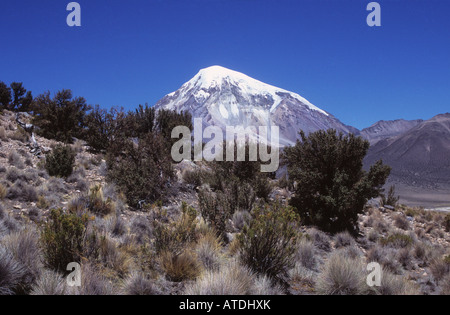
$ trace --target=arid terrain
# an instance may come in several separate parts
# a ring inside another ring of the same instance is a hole
[[[4,111],[0,117],[0,294],[169,294],[224,294],[228,295],[319,294],[450,294],[450,235],[449,216],[443,213],[399,205],[382,207],[376,200],[367,206],[364,214],[359,216],[360,236],[354,237],[347,233],[333,235],[299,224],[295,231],[293,263],[282,270],[282,281],[274,281],[265,275],[252,270],[242,262],[239,236],[252,219],[250,211],[237,211],[226,223],[226,238],[219,237],[213,228],[199,214],[199,193],[202,188],[196,183],[195,176],[200,171],[211,172],[207,164],[187,162],[174,165],[175,175],[168,188],[169,193],[162,203],[147,205],[139,209],[128,206],[123,194],[106,179],[107,166],[103,155],[89,153],[84,142],[76,141],[72,146],[76,153],[74,173],[66,179],[50,176],[43,166],[44,154],[38,157],[30,153],[29,135],[17,125],[13,112]],[[87,241],[84,245],[84,253],[82,259],[82,286],[73,288],[67,285],[64,272],[56,270],[49,261],[49,256],[48,223],[52,217],[52,209],[62,209],[63,213],[87,213]],[[383,268],[383,278],[381,287],[370,288],[366,283],[366,265],[371,262],[378,262]],[[279,181],[272,179],[269,200],[286,203],[293,193]],[[50,151],[57,143],[38,136],[36,140],[42,148]],[[93,211],[90,200],[101,207],[102,211]],[[417,198],[422,198],[417,191],[413,195]]]

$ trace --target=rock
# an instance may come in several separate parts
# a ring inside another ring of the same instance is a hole
[[[394,211],[395,209],[395,207],[387,205],[386,205],[383,207],[389,210]]]
[[[16,205],[12,207],[17,210],[21,210],[23,208],[19,205]]]

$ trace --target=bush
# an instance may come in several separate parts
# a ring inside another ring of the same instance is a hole
[[[296,241],[297,234],[296,230],[299,219],[291,207],[286,208],[276,204],[261,209],[256,209],[254,213],[254,218],[250,225],[245,227],[243,231],[238,237],[241,248],[241,261],[256,273],[266,275],[272,279],[283,283],[288,274],[288,270],[293,267],[295,263]]]
[[[15,200],[27,202],[34,202],[38,200],[38,197],[37,192],[35,188],[20,180],[18,180],[13,186],[9,188],[7,195],[7,198],[11,200]]]
[[[396,214],[394,218],[394,225],[398,228],[404,230],[408,230],[410,229],[410,225],[405,215],[401,214]]]
[[[115,209],[113,201],[109,198],[105,200],[103,193],[102,187],[98,185],[91,188],[87,200],[87,208],[94,214],[104,216],[113,213]]]
[[[316,250],[314,245],[312,242],[305,240],[301,240],[297,246],[296,257],[296,261],[301,264],[301,266],[310,270],[315,270],[317,265]]]
[[[386,166],[380,161],[371,167],[369,172],[363,171],[363,161],[370,146],[369,142],[351,134],[346,136],[333,130],[315,132],[306,137],[304,132],[300,132],[301,138],[294,147],[285,148],[284,159],[288,166],[289,179],[297,182],[295,196],[291,200],[291,205],[295,207],[305,224],[315,226],[327,232],[335,233],[347,230],[353,234],[358,231],[358,215],[363,213],[364,207],[369,199],[378,197],[390,173],[390,167]]]
[[[46,156],[46,160],[45,167],[50,176],[54,176],[67,178],[72,174],[74,166],[75,160],[75,154],[70,146],[63,146],[59,145],[53,149],[51,153]]]
[[[368,288],[369,288],[366,283],[366,277],[364,265],[359,261],[351,258],[339,251],[331,255],[331,256],[324,266],[316,285],[316,292],[322,295],[360,295],[367,294]]]
[[[9,164],[18,168],[19,169],[24,169],[25,167],[21,156],[15,152],[11,152],[8,156],[8,160]]]
[[[43,250],[44,261],[48,267],[60,272],[65,272],[68,264],[74,262],[80,263],[84,248],[84,244],[86,233],[86,229],[88,220],[87,216],[78,216],[74,214],[65,214],[60,210],[53,209],[50,214],[50,218],[49,222],[45,224],[41,234],[41,239]]]
[[[57,92],[53,99],[50,98],[50,93],[48,92],[41,95],[36,98],[33,110],[34,114],[33,122],[39,129],[40,134],[46,138],[68,143],[72,143],[74,137],[78,137],[82,136],[82,131],[85,124],[85,119],[86,113],[92,108],[86,104],[86,100],[81,97],[73,98],[72,92],[69,90],[63,90],[58,92]]]
[[[137,147],[132,141],[116,142],[111,146],[107,156],[108,170],[108,180],[114,182],[117,186],[125,195],[130,206],[138,208],[144,203],[153,203],[163,198],[165,194],[167,185],[173,174],[170,154],[160,135],[154,134],[149,134],[144,138],[139,140]]]
[[[401,197],[396,196],[396,189],[395,185],[394,185],[390,187],[387,198],[385,194],[380,194],[381,200],[381,206],[389,206],[396,207],[400,198]]]
[[[380,243],[384,246],[390,246],[396,248],[405,248],[410,246],[414,244],[414,241],[411,236],[399,233],[395,233],[395,234],[389,236],[389,237],[381,239]]]
[[[352,245],[356,242],[355,241],[351,235],[347,232],[341,232],[335,236],[335,244],[336,248],[347,247]]]

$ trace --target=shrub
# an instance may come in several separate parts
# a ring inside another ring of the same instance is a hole
[[[259,276],[261,277],[257,277],[252,286],[250,290],[250,294],[252,295],[261,296],[268,296],[283,295],[284,293],[283,288],[276,284],[274,284],[272,280],[266,276]]]
[[[433,263],[430,265],[430,269],[431,273],[436,281],[439,282],[445,277],[450,274],[450,263],[444,259],[442,258],[438,258],[440,259],[435,259]]]
[[[239,264],[238,262],[233,260],[218,270],[212,271],[208,271],[193,283],[188,285],[185,290],[184,294],[189,295],[217,295],[221,296],[226,295],[231,295],[235,296],[240,295],[249,295],[251,289],[254,276],[249,269]]]
[[[410,225],[406,217],[402,214],[396,214],[394,218],[394,223],[397,228],[404,230],[408,230],[410,229]]]
[[[366,278],[365,269],[363,265],[360,261],[350,258],[342,252],[339,251],[331,255],[331,256],[324,266],[316,285],[316,289],[319,294],[326,295],[361,295],[366,294],[369,288],[366,283]]]
[[[399,233],[394,233],[396,234],[391,235],[388,237],[381,239],[380,243],[384,246],[391,246],[395,248],[405,248],[410,246],[414,244],[414,241],[411,236]]]
[[[199,190],[198,196],[199,206],[202,217],[212,228],[216,230],[223,239],[225,239],[226,229],[226,224],[233,214],[232,207],[224,194],[220,192],[216,193],[211,192],[206,189]]]
[[[148,203],[156,202],[164,197],[167,185],[173,174],[170,154],[160,135],[154,134],[148,134],[145,138],[140,139],[137,146],[131,141],[118,142],[111,146],[107,156],[108,170],[108,180],[114,182],[127,198],[128,204],[134,207],[139,207],[143,202]]]
[[[256,273],[266,275],[276,281],[283,282],[289,269],[293,267],[295,263],[296,239],[297,235],[296,230],[299,219],[292,208],[282,206],[275,204],[261,209],[256,209],[254,213],[254,219],[249,226],[245,226],[243,231],[238,237],[241,247],[241,261]]]
[[[102,187],[98,185],[91,188],[87,200],[87,208],[93,213],[97,215],[105,216],[114,212],[114,205],[111,199],[104,199]]]
[[[401,197],[396,196],[396,189],[395,185],[394,185],[390,187],[387,198],[385,194],[380,194],[381,200],[381,205],[384,206],[389,206],[396,207],[400,198]]]
[[[352,236],[347,232],[340,232],[342,233],[338,233],[335,237],[335,244],[336,248],[347,247],[353,245],[355,242]]]
[[[60,210],[53,209],[50,214],[50,218],[49,222],[45,224],[41,234],[41,239],[43,250],[43,254],[46,265],[56,271],[65,272],[68,264],[74,262],[80,262],[84,247],[84,242],[86,234],[86,230],[88,219],[85,215],[81,217],[74,214],[65,214]]]
[[[36,98],[33,110],[34,114],[33,122],[39,129],[40,134],[46,138],[68,143],[72,142],[74,137],[80,137],[84,126],[86,113],[91,109],[86,103],[85,99],[81,97],[73,98],[72,92],[69,90],[63,90],[58,92],[57,92],[53,99],[50,98],[50,93],[48,92],[41,95]]]
[[[25,167],[21,156],[15,152],[11,152],[8,156],[8,160],[9,164],[18,168],[19,169],[24,169]]]
[[[294,147],[285,148],[284,159],[288,166],[289,179],[297,182],[295,196],[291,200],[291,205],[295,207],[305,224],[315,226],[327,232],[335,233],[347,230],[353,234],[358,231],[358,215],[363,213],[364,207],[369,199],[377,197],[380,193],[384,184],[390,173],[390,167],[386,166],[380,161],[371,167],[369,173],[363,170],[363,161],[370,146],[369,142],[351,134],[346,136],[333,130],[315,132],[306,137],[305,132],[300,132],[301,138]]]
[[[200,265],[195,256],[194,256],[189,252],[186,251],[180,254],[174,254],[170,252],[163,252],[161,255],[161,266],[166,274],[167,279],[173,282],[181,282],[187,280],[195,280],[200,274]]]
[[[165,140],[166,145],[170,151],[170,149],[174,143],[179,140],[171,138],[173,129],[178,126],[183,126],[187,127],[191,130],[193,130],[193,126],[192,115],[188,112],[183,111],[179,113],[175,110],[158,110],[156,117],[156,127],[162,136]],[[151,118],[152,114],[149,109],[150,116]]]
[[[233,224],[236,230],[240,232],[243,228],[251,222],[252,218],[251,214],[247,211],[238,211],[234,213],[232,219]]]
[[[9,188],[7,196],[7,198],[11,200],[15,200],[27,202],[34,202],[38,200],[38,197],[36,189],[32,186],[31,186],[20,180],[18,180],[13,186]]]
[[[50,176],[54,176],[67,178],[72,174],[74,166],[75,160],[75,154],[70,146],[63,146],[59,145],[53,149],[51,153],[46,156],[46,160],[45,167]]]

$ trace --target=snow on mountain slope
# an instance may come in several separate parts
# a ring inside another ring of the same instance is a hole
[[[202,70],[178,90],[167,95],[156,104],[156,108],[190,112],[194,118],[202,118],[205,125],[214,125],[223,128],[227,126],[241,126],[245,128],[249,126],[268,126],[275,125],[280,127],[280,142],[281,146],[294,144],[298,137],[298,133],[301,129],[308,133],[323,129],[333,128],[346,133],[352,132],[359,133],[357,129],[345,125],[330,114],[312,104],[298,94],[266,84],[241,73],[218,66],[214,66]]]

